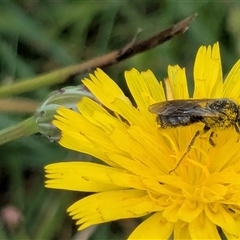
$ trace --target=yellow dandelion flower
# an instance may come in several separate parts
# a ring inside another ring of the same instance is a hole
[[[152,104],[172,99],[189,99],[185,70],[177,66],[169,66],[168,71],[168,77],[165,88],[157,80],[151,71],[139,72],[135,69],[125,72],[126,81],[136,104],[131,102],[114,82],[104,72],[99,69],[88,79],[82,80],[85,85],[103,105],[101,105],[86,97],[79,102],[78,107],[81,114],[65,108],[59,109],[54,123],[62,132],[60,143],[63,147],[88,154],[102,160],[104,164],[85,162],[65,162],[50,164],[45,167],[47,180],[46,187],[50,188],[92,192],[95,193],[78,201],[68,208],[68,212],[76,222],[80,230],[92,225],[124,218],[136,218],[147,215],[144,221],[134,230],[128,239],[167,239],[172,235],[177,239],[220,239],[219,228],[229,240],[240,238],[240,145],[235,127],[223,130],[217,128],[213,137],[215,146],[209,145],[209,136],[211,131],[198,137],[191,148],[177,168],[170,174],[187,148],[194,134],[203,128],[203,123],[190,124],[189,126],[163,129],[159,127],[156,121],[156,114],[149,112],[148,107]],[[223,82],[219,47],[218,43],[211,47],[202,46],[198,51],[194,67],[194,99],[213,98],[229,98],[240,104],[240,60],[236,63]]]

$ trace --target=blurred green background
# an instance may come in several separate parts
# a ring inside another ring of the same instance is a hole
[[[159,79],[163,79],[167,74],[167,66],[177,64],[187,68],[188,78],[192,79],[192,69],[196,52],[200,45],[209,45],[219,41],[221,50],[224,74],[226,74],[238,59],[240,54],[240,29],[239,25],[240,5],[237,1],[149,1],[145,0],[137,1],[126,0],[104,1],[70,0],[60,1],[22,1],[6,1],[0,1],[0,87],[56,69],[85,61],[122,47],[133,39],[139,28],[143,31],[137,36],[139,41],[170,27],[175,23],[197,12],[199,16],[191,23],[189,31],[152,50],[135,56],[125,61],[104,69],[111,77],[117,81],[124,90],[128,94],[123,77],[123,72],[134,67],[141,70],[151,69]],[[122,220],[93,227],[83,232],[77,233],[74,223],[66,213],[66,208],[82,195],[70,192],[44,189],[43,167],[48,163],[83,158],[80,154],[63,149],[57,144],[51,143],[41,135],[34,135],[0,146],[0,206],[1,210],[0,239],[125,239],[140,221],[132,219]],[[13,96],[25,98],[24,104],[16,103],[11,105],[0,103],[0,129],[4,129],[21,121],[32,115],[36,105],[40,102],[52,91],[68,85],[78,85],[81,78],[89,75],[87,73],[70,79],[65,83],[43,88],[30,92]]]

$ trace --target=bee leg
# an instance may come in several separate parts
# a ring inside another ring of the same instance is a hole
[[[196,138],[201,134],[203,134],[207,133],[210,129],[209,127],[205,126],[204,126],[203,130],[198,130],[193,137],[188,146],[185,152],[177,163],[175,167],[171,170],[169,171],[169,175],[170,174],[177,169],[187,154],[190,152],[191,148],[195,142]],[[211,134],[212,136],[212,133]]]
[[[213,130],[210,134],[209,138],[209,142],[211,146],[215,146],[216,145],[213,139],[215,133]],[[202,134],[204,134],[208,132],[211,128],[206,126],[205,126],[203,130],[202,129]]]
[[[209,141],[210,145],[215,146],[216,145],[214,141],[213,142],[214,131],[212,131],[209,137]]]
[[[203,131],[204,130],[201,130],[197,131],[192,139],[189,144],[185,152],[177,163],[175,167],[171,170],[169,171],[169,175],[170,174],[177,169],[185,157],[189,152],[191,149],[191,148],[193,145],[196,139]]]
[[[237,124],[233,125],[235,126],[235,129],[238,134],[238,137],[237,142],[239,142],[240,130],[238,125]]]

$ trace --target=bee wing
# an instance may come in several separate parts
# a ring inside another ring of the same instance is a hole
[[[217,117],[218,113],[218,112],[213,110],[213,109],[208,108],[208,105],[212,102],[216,100],[216,99],[190,99],[186,100],[176,100],[166,101],[154,104],[149,106],[149,111],[156,114],[161,115],[182,116],[202,116]]]

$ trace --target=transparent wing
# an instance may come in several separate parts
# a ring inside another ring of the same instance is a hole
[[[219,112],[209,108],[208,106],[214,101],[218,100],[216,99],[190,99],[185,100],[175,100],[160,102],[149,106],[149,111],[156,114],[160,115],[179,116],[190,116],[188,117],[195,116],[206,116],[213,117],[218,116]]]

